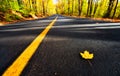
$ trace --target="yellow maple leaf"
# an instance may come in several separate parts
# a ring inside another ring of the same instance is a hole
[[[81,53],[79,54],[83,57],[81,58],[88,59],[93,59],[94,55],[92,52],[90,55],[89,51],[85,50],[84,53],[79,52]]]

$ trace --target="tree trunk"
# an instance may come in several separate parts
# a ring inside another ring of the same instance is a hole
[[[74,8],[74,0],[72,0],[72,14],[73,16]]]
[[[68,0],[68,15],[70,15],[70,0]]]
[[[42,0],[42,3],[43,7],[42,5],[43,11],[43,15],[45,15],[45,4],[44,0]]]
[[[78,13],[79,11],[78,15],[81,16],[82,8],[82,0],[78,0]]]
[[[92,15],[92,11],[93,7],[92,9],[93,5],[93,0],[90,0],[90,12],[89,16],[91,17]]]
[[[112,17],[113,18],[114,18],[116,11],[117,6],[118,4],[118,0],[115,0],[115,8],[113,9],[114,11]]]
[[[107,11],[107,12],[104,16],[104,18],[110,18],[110,16],[113,6],[114,0],[109,0],[109,5]]]
[[[88,0],[88,3],[87,14],[86,16],[89,17],[87,16],[91,16],[92,12],[92,6],[93,0]]]
[[[93,18],[95,16],[98,6],[98,0],[95,4],[93,15]]]

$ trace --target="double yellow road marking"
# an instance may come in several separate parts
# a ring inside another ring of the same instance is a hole
[[[41,34],[37,36],[35,40],[33,40],[33,41],[23,52],[13,63],[3,74],[2,76],[19,76],[27,64],[30,59],[37,49],[38,47],[41,43],[44,38],[48,32],[54,24],[57,19],[57,16],[45,29]]]

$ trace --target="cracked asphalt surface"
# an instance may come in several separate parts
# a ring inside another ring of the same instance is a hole
[[[60,15],[54,15],[49,17],[41,19],[30,21],[26,21],[8,25],[6,26],[1,26],[0,29],[0,75],[1,75],[23,51],[36,37],[36,36],[44,30],[46,26],[50,24],[53,19],[57,16],[58,16],[58,18],[54,25],[50,30],[47,35],[44,39],[42,43],[36,51],[32,58],[30,60],[28,64],[25,68],[21,74],[21,76],[120,76],[120,26],[119,28],[120,23],[113,23],[104,21],[96,20],[92,20],[88,18],[78,18],[68,17]],[[87,60],[82,59],[82,57],[78,54],[83,51],[86,50],[90,51],[90,53],[94,53],[94,58],[90,61],[92,65],[91,67]]]

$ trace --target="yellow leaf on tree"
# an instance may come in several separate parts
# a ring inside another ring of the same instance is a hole
[[[94,55],[92,52],[90,55],[89,51],[85,50],[84,53],[79,52],[81,53],[79,54],[83,57],[81,58],[88,59],[93,59]]]

